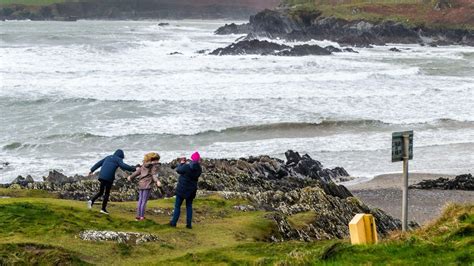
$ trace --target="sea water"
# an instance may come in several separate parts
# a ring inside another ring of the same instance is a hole
[[[342,166],[354,177],[367,177],[401,170],[401,163],[391,163],[391,132],[414,129],[414,160],[410,162],[410,170],[421,172],[457,174],[472,172],[474,163],[474,48],[461,46],[427,47],[416,45],[393,45],[356,49],[360,53],[336,53],[330,56],[283,57],[253,55],[231,56],[214,56],[206,54],[214,49],[229,45],[241,35],[217,36],[212,31],[229,21],[167,21],[169,26],[159,26],[157,21],[92,21],[58,22],[7,21],[0,24],[0,182],[9,182],[19,175],[31,175],[38,180],[53,169],[69,174],[86,174],[93,163],[121,147],[126,153],[125,161],[131,164],[139,163],[146,152],[158,151],[165,162],[198,150],[205,158],[236,158],[254,155],[268,155],[284,159],[285,150],[291,149],[308,154],[328,167]],[[311,41],[312,45],[338,45],[325,41]],[[392,47],[398,47],[402,52],[388,51]]]

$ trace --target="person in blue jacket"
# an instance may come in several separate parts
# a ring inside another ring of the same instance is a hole
[[[192,229],[192,203],[196,195],[198,179],[202,172],[202,168],[200,164],[200,154],[196,151],[191,157],[191,161],[188,165],[185,158],[182,158],[176,170],[179,175],[178,182],[176,190],[176,198],[173,217],[169,224],[175,228],[180,216],[180,209],[182,204],[185,199],[186,201],[186,226],[188,229]]]
[[[98,193],[90,200],[88,202],[88,206],[90,210],[96,200],[103,195],[104,195],[102,204],[102,208],[100,212],[105,214],[109,214],[106,208],[113,183],[115,179],[115,173],[118,167],[124,170],[132,172],[136,171],[135,167],[129,165],[123,162],[124,157],[124,153],[121,149],[117,149],[114,154],[106,157],[95,164],[90,170],[89,176],[91,176],[97,168],[101,168],[99,175],[100,189]]]

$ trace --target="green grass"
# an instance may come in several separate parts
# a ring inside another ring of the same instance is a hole
[[[46,191],[39,190],[21,189],[12,189],[0,188],[0,197],[22,197],[43,198],[58,198],[58,195],[54,193],[50,193]]]
[[[453,11],[458,12],[454,9],[441,12],[434,12],[435,0],[428,1],[408,0],[351,0],[339,1],[335,4],[336,1],[322,0],[283,0],[287,5],[291,7],[291,14],[296,15],[302,12],[315,11],[319,12],[326,17],[330,16],[351,21],[356,20],[362,20],[374,22],[391,21],[399,22],[411,27],[426,26],[434,28],[449,28],[474,29],[474,25],[472,21],[472,12],[474,12],[473,6],[464,6],[462,12],[455,16],[443,17],[443,14]],[[468,15],[465,16],[468,20],[455,21],[461,14]],[[456,0],[452,0],[454,8],[460,7]]]
[[[268,213],[259,211],[253,212],[239,212],[232,207],[239,204],[246,204],[245,200],[225,200],[216,195],[195,200],[195,222],[193,230],[184,229],[182,223],[176,228],[167,227],[169,216],[165,214],[148,214],[145,222],[134,222],[135,202],[111,203],[109,209],[111,216],[100,215],[97,208],[88,211],[82,202],[49,198],[50,194],[37,192],[37,198],[23,191],[11,191],[2,189],[0,195],[8,194],[17,197],[0,199],[0,265],[9,264],[28,265],[35,264],[44,265],[51,264],[74,265],[99,264],[130,265],[142,264],[169,265],[195,264],[204,265],[300,265],[323,264],[327,265],[374,264],[404,265],[408,264],[433,265],[468,264],[474,262],[474,238],[473,234],[474,214],[474,205],[460,206],[450,206],[442,217],[428,226],[408,234],[395,234],[378,245],[368,246],[352,246],[345,240],[328,240],[309,243],[294,241],[278,243],[264,242],[275,229],[275,224],[266,217]],[[160,241],[141,245],[83,241],[77,238],[78,232],[89,229],[128,231],[153,233],[159,237]],[[301,228],[313,219],[317,219],[317,212],[306,212],[289,217],[290,223]],[[149,202],[148,210],[170,211],[173,206],[173,199],[163,199]]]

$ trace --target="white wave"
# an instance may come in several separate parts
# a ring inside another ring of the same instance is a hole
[[[447,168],[465,168],[465,154],[458,143],[471,143],[473,138],[472,126],[440,126],[432,122],[441,119],[472,121],[474,109],[470,107],[474,101],[474,78],[470,74],[474,68],[474,63],[465,58],[464,53],[474,52],[472,47],[421,47],[417,45],[392,45],[402,49],[401,53],[388,52],[390,46],[377,46],[371,49],[357,49],[360,53],[339,53],[332,56],[285,57],[265,56],[213,56],[195,53],[200,49],[208,51],[234,43],[236,36],[217,36],[212,32],[225,21],[167,21],[171,26],[159,27],[157,21],[80,21],[76,23],[35,22],[0,22],[2,37],[0,47],[0,146],[16,142],[31,144],[30,149],[4,150],[0,151],[0,160],[11,160],[16,166],[8,174],[27,173],[31,171],[45,173],[53,164],[70,173],[80,170],[105,151],[116,148],[110,139],[125,139],[132,134],[169,134],[190,135],[211,130],[217,131],[232,127],[287,122],[302,122],[313,123],[325,118],[336,120],[378,120],[392,124],[388,130],[370,128],[355,135],[349,129],[313,138],[281,138],[234,142],[225,139],[215,143],[194,143],[214,157],[238,157],[244,155],[269,154],[280,156],[288,146],[327,155],[331,164],[347,166],[354,171],[364,166],[364,159],[347,156],[362,152],[378,154],[387,147],[390,131],[399,125],[400,129],[415,127],[417,148],[444,154],[451,151]],[[103,144],[86,140],[74,144],[43,139],[48,135],[84,133],[84,131],[107,138]],[[191,148],[167,146],[163,158],[172,158],[175,154],[188,152]],[[55,145],[67,146],[84,155],[72,158]],[[139,143],[121,143],[137,154],[144,152]],[[35,161],[30,169],[19,170],[22,158]],[[307,43],[323,46],[336,44],[325,41],[312,41]],[[24,101],[50,98],[32,105]],[[420,168],[434,166],[425,161]],[[371,138],[367,144],[361,141],[365,137]],[[279,41],[293,45],[303,43]],[[141,155],[134,155],[133,160],[139,160]],[[183,55],[168,55],[176,51]],[[438,155],[428,152],[432,159]],[[373,172],[383,169],[374,166]]]

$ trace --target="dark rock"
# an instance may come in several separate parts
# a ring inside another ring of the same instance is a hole
[[[297,56],[318,55],[329,55],[332,53],[331,52],[317,45],[311,45],[305,44],[303,45],[297,45],[292,48],[289,50],[285,50],[275,53],[275,55],[282,56]]]
[[[433,189],[456,190],[467,190],[471,191],[474,190],[474,177],[470,174],[466,174],[462,175],[459,175],[452,179],[440,177],[440,178],[432,180],[424,180],[416,184],[410,186],[410,188],[419,189]]]
[[[374,23],[362,20],[350,21],[333,17],[322,17],[320,12],[314,11],[293,10],[290,12],[284,8],[279,10],[264,10],[251,17],[248,24],[238,25],[227,25],[218,29],[219,34],[244,33],[248,33],[246,39],[249,40],[263,38],[269,38],[274,39],[279,38],[293,41],[328,40],[335,41],[342,45],[346,45],[358,47],[370,48],[374,45],[384,45],[387,43],[422,43],[424,38],[429,38],[440,45],[458,44],[465,45],[474,45],[474,31],[463,29],[447,29],[431,28],[409,27],[402,23],[390,21],[383,21],[378,23]]]
[[[342,178],[346,178],[350,175],[342,168],[326,169],[320,162],[313,159],[307,154],[302,156],[293,151],[286,152],[287,162],[266,156],[243,158],[237,160],[219,159],[203,160],[202,164],[204,171],[203,175],[199,182],[199,189],[210,191],[230,191],[252,193],[273,190],[278,190],[287,192],[297,188],[303,188],[309,186],[321,186],[326,193],[335,197],[340,197],[344,198],[353,196],[342,186],[333,183]],[[61,198],[84,200],[96,193],[98,189],[97,175],[89,177],[77,175],[73,177],[68,177],[56,171],[51,171],[48,176],[44,178],[44,182],[29,183],[26,188],[57,192]],[[162,185],[160,189],[154,188],[151,194],[151,199],[173,196],[177,180],[177,176],[174,170],[177,164],[177,159],[167,164],[162,164],[160,168],[160,174]],[[111,200],[118,201],[134,200],[138,197],[137,185],[124,179],[128,174],[118,169],[116,179],[111,194]]]
[[[162,23],[164,22],[160,23],[159,22],[158,26],[168,26],[171,24],[167,23]]]
[[[208,52],[210,50],[206,49],[202,49],[204,50],[199,50],[195,52],[199,54],[204,54]]]
[[[310,45],[306,44],[302,45],[297,45],[293,47],[281,44],[274,43],[266,41],[254,40],[244,40],[230,45],[224,48],[219,48],[215,50],[210,53],[212,55],[233,55],[254,54],[265,55],[288,56],[296,56],[319,55],[330,55],[331,52],[317,45]]]
[[[327,46],[326,45],[325,49],[333,53],[342,52],[342,50],[338,48],[331,45]]]
[[[234,55],[255,54],[262,54],[260,55],[272,54],[278,51],[291,48],[289,46],[266,41],[252,40],[245,40],[230,45],[224,48],[219,48],[215,50],[210,53],[212,55]]]
[[[19,176],[10,183],[13,184],[17,184],[23,187],[25,187],[30,183],[34,183],[34,181],[33,179],[29,174],[26,178]]]
[[[54,184],[59,185],[72,182],[73,180],[69,178],[65,175],[55,170],[49,172],[48,176],[43,178],[44,180],[45,181]]]
[[[401,52],[401,50],[395,47],[391,48],[390,47],[389,51],[396,52]]]
[[[230,23],[232,24],[226,24],[223,26],[218,28],[215,32],[215,34],[220,35],[239,34],[246,34],[250,33],[251,30],[250,25],[249,23],[238,25],[234,23]]]
[[[5,167],[9,166],[9,162],[0,162],[0,170],[4,169]]]
[[[359,53],[359,52],[354,50],[351,48],[344,48],[343,51],[346,52]]]
[[[182,55],[182,53],[180,52],[174,51],[176,52],[169,53],[169,55]]]

